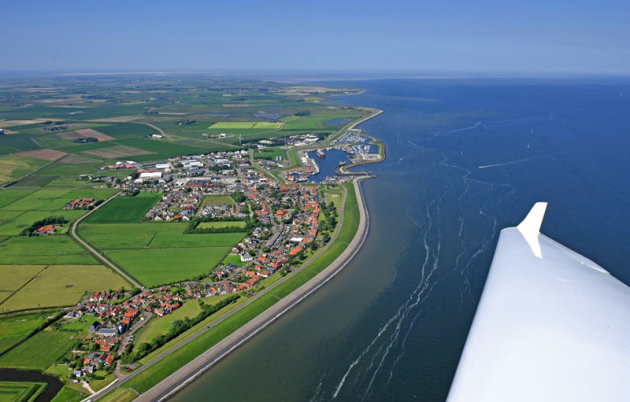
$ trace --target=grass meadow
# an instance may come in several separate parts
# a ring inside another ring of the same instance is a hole
[[[86,219],[86,222],[94,223],[140,222],[151,207],[157,203],[161,199],[161,194],[144,193],[140,193],[133,197],[117,197],[96,211]]]
[[[229,122],[217,122],[212,124],[207,128],[220,129],[243,129],[245,130],[253,128],[256,123],[255,121],[233,121]]]
[[[52,400],[52,402],[79,402],[84,399],[87,395],[87,391],[81,392],[75,389],[68,385],[65,385],[55,396]]]
[[[0,367],[8,367],[22,369],[40,370],[44,371],[67,353],[74,345],[82,340],[92,322],[87,316],[76,322],[61,321],[61,328],[56,329],[51,326],[33,336],[1,356],[0,357]]]
[[[81,224],[79,233],[81,237],[97,248],[104,250],[123,249],[154,248],[201,247],[231,247],[244,237],[244,233],[182,234],[188,225],[188,223],[132,223],[110,224]]]
[[[245,233],[184,234],[183,232],[187,227],[188,223],[87,223],[80,226],[79,235],[127,272],[146,286],[154,286],[189,279],[208,272],[218,264],[234,245],[243,239]]]
[[[0,401],[7,401],[26,402],[35,401],[39,394],[43,392],[46,387],[46,383],[21,381],[20,382],[10,381],[0,381]]]
[[[100,265],[60,265],[36,266],[0,265],[0,280],[8,283],[7,290],[13,292],[10,296],[0,303],[0,313],[32,309],[73,305],[87,292],[125,288],[130,289],[131,285],[111,270]]]
[[[30,211],[34,210],[66,212],[63,208],[67,203],[77,198],[84,198],[89,197],[97,199],[105,199],[115,193],[115,190],[105,189],[87,189],[44,189],[28,192],[21,190],[2,190],[0,194],[7,192],[10,193],[16,191],[25,195],[1,207],[2,210],[23,211]],[[7,195],[10,199],[13,195]]]
[[[232,196],[228,195],[218,194],[216,195],[206,195],[201,202],[199,208],[201,209],[207,206],[224,205],[235,205],[235,202]]]
[[[159,248],[155,249],[123,249],[106,251],[106,255],[131,275],[146,286],[153,287],[163,284],[171,283],[193,278],[198,275],[207,274],[218,264],[231,249],[231,245],[226,247]]]
[[[240,267],[246,265],[247,263],[242,261],[239,255],[227,255],[222,262],[224,264],[232,264],[238,267]]]
[[[19,316],[8,317],[0,320],[0,353],[4,352],[25,338],[35,329],[46,321],[46,317],[51,313],[40,314],[21,315]]]
[[[58,265],[81,265],[100,264],[88,251],[84,249],[70,237],[66,235],[54,235],[52,236],[42,236],[26,237],[18,236],[10,237],[0,242],[0,265],[12,264],[25,265],[45,265],[49,264]]]
[[[0,158],[0,185],[16,180],[50,163],[50,161],[28,157],[15,155],[2,155]]]
[[[196,316],[202,311],[197,300],[191,300],[186,302],[178,309],[162,318],[152,319],[139,330],[135,335],[134,344],[139,345],[145,342],[150,342],[157,337],[168,333],[171,328],[174,321],[183,320],[187,317],[192,318]]]
[[[246,222],[242,221],[218,221],[216,222],[200,222],[197,226],[197,228],[202,229],[207,229],[205,228],[213,229],[236,228],[243,229],[247,226]]]

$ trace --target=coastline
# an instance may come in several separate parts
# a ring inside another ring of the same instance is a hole
[[[355,234],[342,252],[320,272],[243,325],[212,346],[202,352],[175,371],[165,377],[159,382],[139,394],[135,400],[145,401],[166,399],[179,391],[256,334],[317,290],[331,279],[347,265],[361,248],[367,236],[369,229],[369,212],[365,203],[361,182],[365,179],[374,177],[363,172],[354,173],[348,172],[339,172],[339,175],[356,176],[352,179],[359,217],[359,221]],[[116,380],[83,401],[91,401],[110,397],[115,390],[125,388],[125,383],[134,381],[137,376],[132,375],[122,379]],[[246,307],[248,303],[195,335],[179,347],[160,356],[154,363],[144,367],[146,369],[156,364],[171,353],[184,348],[186,343],[193,340]],[[371,108],[363,108],[370,110],[371,113],[341,128],[332,135],[337,136],[349,129],[354,129],[358,125],[381,114],[383,110]],[[344,214],[342,214],[337,234],[342,231]],[[384,158],[378,160],[365,163],[380,163]],[[131,389],[137,392],[135,385],[129,384]],[[314,263],[319,260],[315,258],[307,264]],[[349,192],[345,191],[344,204]],[[265,291],[273,289],[280,282]],[[140,374],[145,370],[141,370],[135,374]]]
[[[372,176],[361,176],[352,181],[357,200],[360,219],[358,229],[349,245],[331,264],[296,290],[282,299],[212,347],[173,373],[153,387],[139,396],[135,401],[159,401],[167,399],[182,389],[236,349],[319,289],[341,271],[348,264],[361,248],[369,232],[370,223],[369,218],[369,211],[365,203],[361,181]]]

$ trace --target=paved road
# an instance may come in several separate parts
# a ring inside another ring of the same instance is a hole
[[[273,178],[276,182],[280,183],[280,179],[273,173],[267,169],[259,165],[255,162],[254,152],[256,152],[252,149],[249,149],[248,152],[250,163],[253,167],[260,170],[264,173],[267,174]]]
[[[105,264],[115,271],[136,287],[141,289],[145,288],[140,283],[130,276],[108,259],[101,254],[95,249],[77,235],[76,230],[79,224],[90,215],[107,203],[120,194],[120,191],[107,199],[102,203],[75,221],[71,227],[70,234],[73,238]]]
[[[162,129],[155,125],[151,123],[145,122],[139,122],[139,123],[147,125],[158,131],[160,134],[166,137],[167,135]]]
[[[309,296],[330,280],[348,264],[361,247],[367,236],[369,229],[369,212],[365,206],[361,187],[359,181],[362,179],[356,179],[354,185],[360,212],[360,220],[358,229],[352,241],[340,256],[324,270],[292,293],[282,299],[252,320],[209,349],[158,384],[140,396],[135,400],[140,402],[165,400],[194,380],[204,372],[229,354]],[[343,225],[343,212],[340,217],[339,228]],[[328,244],[332,244],[340,231],[336,231],[334,239]],[[347,195],[347,191],[344,195],[344,203]]]

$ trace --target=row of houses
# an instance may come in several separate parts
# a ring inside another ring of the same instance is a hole
[[[68,210],[87,209],[96,205],[97,201],[93,198],[91,197],[87,197],[85,198],[78,198],[71,201],[64,206],[64,209]]]

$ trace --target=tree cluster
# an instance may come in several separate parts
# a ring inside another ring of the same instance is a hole
[[[172,327],[169,332],[154,339],[149,343],[145,342],[141,344],[133,355],[132,361],[136,361],[147,355],[165,344],[208,317],[230,304],[237,301],[241,296],[237,294],[234,294],[221,301],[214,305],[201,304],[202,311],[196,316],[192,318],[187,317],[183,320],[178,320],[172,323]]]
[[[35,222],[28,227],[22,230],[21,234],[19,235],[28,237],[33,236],[35,231],[44,226],[52,224],[63,224],[69,222],[62,216],[51,216]]]

